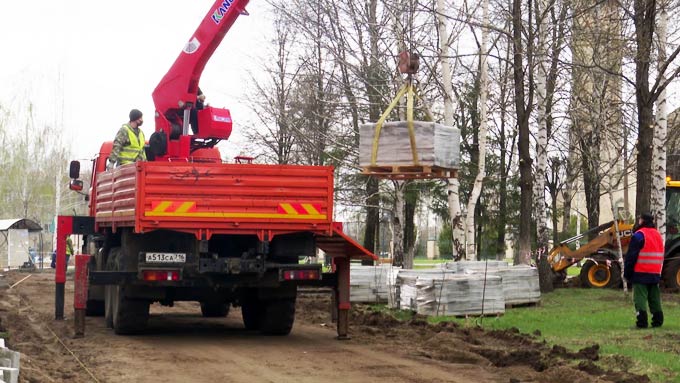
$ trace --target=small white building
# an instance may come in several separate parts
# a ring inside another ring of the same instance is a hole
[[[0,270],[19,267],[29,260],[29,248],[34,241],[31,240],[31,235],[42,231],[40,224],[32,220],[18,218],[20,219],[10,219],[0,220]]]

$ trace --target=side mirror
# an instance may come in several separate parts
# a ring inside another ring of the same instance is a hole
[[[83,180],[73,179],[69,182],[69,189],[75,191],[82,191],[83,189]]]
[[[79,178],[80,166],[80,162],[75,160],[70,162],[69,175],[70,178],[75,180]],[[81,189],[78,190],[82,190],[82,181],[81,183]]]

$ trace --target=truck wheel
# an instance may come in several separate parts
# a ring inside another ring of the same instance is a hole
[[[242,317],[244,325],[247,330],[258,330],[261,328],[262,320],[264,313],[262,302],[258,299],[257,290],[251,290],[246,292],[242,300],[241,305]]]
[[[146,327],[149,315],[149,301],[132,299],[125,296],[125,286],[117,285],[111,287],[110,291],[112,319],[114,332],[119,335],[123,335],[134,334],[142,332]],[[114,263],[116,271],[125,271],[125,253],[121,249]]]
[[[105,315],[105,302],[102,300],[89,300],[89,298],[86,302],[86,316],[101,316]]]
[[[200,302],[200,305],[203,318],[204,317],[225,317],[228,315],[230,307],[229,303]]]
[[[680,259],[676,259],[668,262],[663,268],[663,278],[666,288],[677,290],[680,289]]]
[[[605,262],[596,263],[591,260],[587,260],[581,268],[580,277],[582,287],[591,288],[603,288],[609,286],[612,279],[612,272]]]
[[[104,304],[105,314],[105,323],[108,328],[113,328],[113,298],[112,291],[115,286],[111,285],[106,285],[104,289],[104,298],[105,306]],[[117,267],[116,268],[116,263],[120,253],[120,247],[114,247],[110,249],[105,266],[105,270],[110,271],[115,271]]]
[[[280,299],[264,301],[264,312],[260,329],[262,333],[269,335],[288,335],[292,329],[295,317],[295,308],[296,298],[283,298]]]
[[[103,286],[96,286],[88,285],[88,298],[86,301],[86,316],[103,316],[105,313],[105,303],[103,295],[104,294],[104,290]],[[98,266],[97,261],[97,257],[93,256],[88,264],[88,271],[100,271],[101,267]],[[89,254],[93,254],[93,252]]]
[[[118,286],[113,289],[112,295],[113,297],[113,324],[114,332],[119,335],[126,335],[139,333],[146,329],[149,313],[149,301],[129,299],[125,297],[125,292],[123,287]]]

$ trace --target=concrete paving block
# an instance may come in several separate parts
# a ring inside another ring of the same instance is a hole
[[[6,358],[10,360],[10,367],[16,368],[20,368],[20,353],[4,348],[6,349],[0,349],[0,359],[2,359]]]
[[[12,360],[8,358],[0,358],[0,367],[12,367]]]
[[[0,371],[2,374],[3,380],[7,383],[18,383],[19,372],[19,368],[12,368],[0,367]]]

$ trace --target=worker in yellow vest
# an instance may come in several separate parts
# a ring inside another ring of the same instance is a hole
[[[143,116],[142,112],[136,109],[132,109],[129,114],[129,122],[122,125],[115,137],[111,154],[108,159],[107,169],[139,161],[146,161],[146,155],[144,150],[145,140],[144,134],[141,129],[143,122]]]

